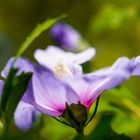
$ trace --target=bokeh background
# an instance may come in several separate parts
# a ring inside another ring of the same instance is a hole
[[[135,56],[140,55],[140,0],[72,0],[29,0],[0,0],[0,69],[2,69],[6,62],[19,48],[21,44],[36,25],[41,22],[48,18],[56,17],[62,14],[67,14],[65,21],[71,25],[80,32],[83,37],[90,42],[91,46],[95,47],[97,51],[97,54],[95,58],[90,64],[89,70],[92,70],[110,65],[119,57],[122,56],[134,57]],[[137,140],[140,140],[140,103],[139,105],[140,97],[140,77],[134,77],[129,80],[123,83],[124,88],[120,95],[124,92],[124,96],[118,95],[119,94],[111,96],[110,92],[105,93],[102,98],[100,102],[104,101],[111,101],[115,102],[114,107],[107,103],[101,103],[99,111],[112,109],[118,111],[118,115],[112,126],[114,130],[120,133],[125,133]],[[70,137],[75,134],[74,130],[63,125],[48,117],[43,116],[43,122],[42,126],[36,135],[40,137],[40,139],[65,139],[66,135]],[[33,53],[36,48],[45,48],[47,45],[54,44],[47,31],[42,33],[40,37],[32,43],[31,47],[23,54],[32,59],[33,59]],[[94,123],[96,123],[96,119],[91,122],[86,131],[88,135],[94,126]],[[120,109],[117,105],[124,105],[128,107],[130,112],[126,113],[125,111]],[[21,132],[17,132],[19,130],[15,130],[16,132],[12,132],[17,134],[22,135]],[[125,99],[129,99],[129,101],[124,101]],[[31,130],[32,132],[37,131],[35,130]],[[122,98],[124,100],[120,102]]]

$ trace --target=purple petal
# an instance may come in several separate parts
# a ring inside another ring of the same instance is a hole
[[[7,63],[3,70],[1,71],[1,75],[2,77],[6,78],[11,67],[14,60],[12,57]]]
[[[122,57],[118,59],[111,67],[107,67],[102,69],[100,69],[96,71],[91,73],[84,76],[85,78],[92,81],[100,78],[104,78],[109,77],[109,76],[113,78],[113,76],[116,80],[115,79],[116,83],[118,78],[118,80],[119,81],[121,81],[120,82],[129,78],[133,73],[137,68],[138,70],[138,65],[136,65],[135,59],[129,59],[126,57]],[[119,80],[119,79],[121,79],[123,80]]]
[[[14,119],[16,126],[25,131],[33,126],[33,124],[36,120],[39,114],[40,114],[33,106],[29,104],[24,102],[25,101],[20,101],[18,105],[14,114]]]
[[[67,84],[71,86],[76,93],[79,98],[80,103],[81,103],[87,107],[87,108],[91,108],[90,107],[93,102],[99,95],[102,91],[102,89],[100,89],[100,86],[103,84],[99,81],[97,81],[93,83],[94,82],[88,82],[81,77],[77,76],[79,77],[68,77],[64,79]]]
[[[29,60],[25,58],[19,57],[14,64],[14,66],[12,67],[19,68],[18,74],[19,74],[24,71],[25,72],[33,72],[34,70],[34,66]],[[6,76],[7,78],[7,75],[14,61],[14,58],[11,58],[7,63],[3,70],[2,69],[1,76],[5,78]]]
[[[74,29],[70,26],[62,22],[60,22],[56,23],[50,30],[50,33],[54,39],[55,39],[58,44],[59,45],[63,48],[68,49],[73,49],[77,48],[78,44],[81,39],[81,37],[79,33]]]
[[[1,79],[0,82],[0,96],[1,96],[4,83]]]
[[[133,74],[136,69],[138,73],[139,63],[139,57],[136,58],[138,59],[129,59],[125,57],[121,57],[123,58],[119,58],[111,67],[104,68],[100,70],[94,72],[90,74],[84,75],[84,79],[80,78],[82,79],[79,78],[79,80],[74,78],[72,81],[68,81],[69,83],[79,96],[82,103],[88,107],[92,106],[91,105],[94,101],[101,93],[103,91],[114,87],[120,84],[125,80],[126,80]],[[86,80],[86,81],[84,80],[85,78]],[[138,74],[139,76],[139,73]]]
[[[37,109],[46,114],[53,116],[58,116],[63,113],[64,109],[65,111],[65,105],[67,101],[68,104],[75,103],[78,101],[77,95],[71,90],[59,81],[52,75],[50,75],[45,71],[40,69],[40,71],[37,71],[33,76],[33,88],[34,104]],[[72,96],[69,96],[70,95]]]
[[[35,70],[36,65],[35,65],[29,61],[29,60],[25,58],[19,57],[15,62],[13,66],[14,67],[19,69],[17,74],[18,76],[21,72],[25,71],[23,72],[34,72]],[[14,58],[11,58],[7,63],[2,72],[1,71],[1,75],[5,78],[6,78],[11,67],[14,61]],[[30,97],[32,92],[33,92],[32,89],[32,84],[33,83],[29,82],[28,87],[26,90],[26,92],[24,94],[23,98],[25,101],[30,103],[31,101]],[[47,70],[46,67],[45,69]]]
[[[136,66],[132,74],[133,75],[140,75],[140,56],[137,56],[135,59],[135,64]]]

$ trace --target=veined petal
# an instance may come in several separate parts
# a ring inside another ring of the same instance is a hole
[[[14,114],[14,119],[16,126],[23,130],[24,131],[25,131],[33,126],[33,124],[36,120],[38,116],[40,113],[31,105],[23,101],[20,101],[18,105]]]
[[[52,75],[50,75],[44,70],[40,69],[33,75],[32,82],[33,86],[34,106],[39,110],[46,114],[53,116],[57,116],[61,114],[62,114],[65,109],[66,101],[68,104],[75,103],[78,101],[78,97],[77,96],[72,89],[69,88],[58,80]]]
[[[91,100],[93,104],[93,102],[99,95],[103,90],[104,89],[100,88],[103,83],[100,81],[93,82],[89,82],[82,78],[82,77],[77,76],[75,77],[68,77],[64,79],[67,84],[71,86],[78,96],[79,97],[79,101],[88,108],[91,106]]]

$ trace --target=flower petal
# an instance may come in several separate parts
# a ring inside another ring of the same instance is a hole
[[[75,64],[82,64],[88,61],[93,57],[95,56],[96,52],[97,51],[93,48],[89,48],[84,51],[76,54],[72,53],[70,53],[70,52],[66,54],[66,58],[68,62],[69,60]]]
[[[25,58],[19,57],[14,64],[14,66],[12,67],[19,68],[18,74],[19,74],[24,71],[25,72],[33,72],[34,71],[34,67],[32,63],[27,59]],[[1,75],[2,77],[6,78],[11,67],[14,61],[14,58],[11,58],[7,63],[3,70],[2,69]]]
[[[1,79],[0,82],[0,96],[1,96],[4,83]]]
[[[62,83],[56,79],[53,75],[51,75],[46,71],[42,69],[39,69],[33,76],[32,82],[33,84],[33,88],[34,104],[37,109],[44,112],[45,113],[52,116],[57,116],[63,113],[63,110],[64,112],[66,101],[68,104],[75,103],[78,101],[77,95],[71,90]]]
[[[25,101],[20,101],[18,105],[14,114],[14,119],[16,126],[25,131],[33,126],[33,124],[36,120],[39,114],[40,114],[33,106],[29,104],[24,102]]]
[[[78,44],[81,39],[81,37],[79,33],[70,26],[69,25],[64,23],[65,22],[59,22],[57,23],[53,26],[52,27],[50,30],[50,33],[55,40],[56,40],[59,45],[65,49],[74,49],[78,47]]]
[[[53,46],[48,46],[45,50],[37,49],[34,54],[35,59],[42,65],[43,65],[50,68],[51,69],[53,68],[58,61],[59,59],[63,58],[64,54],[65,56],[64,51],[57,47]]]
[[[119,58],[111,67],[104,68],[100,70],[94,72],[90,74],[84,75],[84,79],[78,77],[78,78],[75,77],[71,80],[68,79],[67,81],[75,91],[79,97],[81,102],[88,107],[90,107],[94,100],[100,95],[102,91],[112,88],[122,83],[123,81],[128,79],[134,72],[134,70],[140,70],[140,69],[138,69],[139,65],[137,64],[136,66],[136,61],[138,61],[139,63],[139,58],[135,59],[129,59],[126,57],[121,57],[123,58]]]
[[[50,46],[45,50],[41,50],[39,49],[35,51],[34,56],[35,58],[40,64],[50,68],[52,71],[56,65],[61,61],[62,61],[65,66],[75,75],[77,71],[81,73],[82,73],[82,69],[79,64],[81,64],[85,62],[90,60],[95,54],[95,52],[96,52],[94,48],[89,48],[86,50],[80,53],[74,54],[76,53],[66,52],[65,52],[59,48],[54,46]]]
[[[75,77],[68,77],[64,79],[67,84],[71,86],[78,96],[79,97],[79,101],[88,108],[89,108],[91,104],[91,100],[93,102],[99,95],[102,91],[102,90],[104,90],[99,87],[103,84],[102,83],[101,81],[91,82],[89,82],[82,78],[82,77],[77,76]]]
[[[111,77],[115,77],[116,79],[121,79],[119,78],[126,80],[124,79],[128,79],[138,67],[138,65],[136,65],[135,59],[130,59],[126,57],[122,57],[118,59],[117,59],[115,63],[112,66],[101,69],[100,69],[89,74],[87,74],[84,76],[87,80],[91,80],[92,81],[100,78],[104,78],[109,76]],[[118,80],[120,81],[122,80]],[[117,80],[116,81],[117,83]]]
[[[137,56],[135,59],[135,64],[136,66],[132,74],[133,75],[140,75],[140,56]]]

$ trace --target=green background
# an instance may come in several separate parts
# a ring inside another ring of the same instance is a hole
[[[65,21],[71,25],[80,32],[83,37],[90,42],[91,46],[95,47],[97,51],[97,54],[95,58],[90,64],[90,70],[92,70],[107,66],[112,64],[118,57],[123,56],[133,57],[139,55],[140,55],[140,0],[74,0],[0,0],[0,68],[2,69],[8,59],[13,55],[14,55],[19,48],[21,44],[36,25],[41,22],[48,18],[56,17],[62,14],[67,14]],[[74,131],[60,124],[55,122],[53,119],[45,117],[46,124],[43,128],[43,130],[39,131],[39,135],[43,136],[44,139],[60,139],[61,133],[64,138],[68,135],[70,136],[75,134]],[[119,133],[126,133],[131,136],[138,140],[140,139],[139,130],[140,132],[140,125],[139,121],[140,117],[130,117],[130,120],[128,116],[128,122],[126,119],[127,117],[123,113],[118,116],[123,116],[117,118],[118,120],[113,124],[113,128],[122,131]],[[47,32],[44,32],[39,38],[32,43],[31,47],[23,54],[32,59],[33,59],[33,53],[36,48],[45,48],[47,45],[54,44]],[[129,91],[133,94],[139,103],[140,99],[140,87],[139,85],[140,81],[140,77],[133,77],[129,80],[124,82],[123,86],[127,87]],[[110,94],[106,92],[106,95],[103,95],[102,100],[104,99],[109,100]],[[108,105],[106,106],[101,104],[101,110],[109,109]],[[88,134],[96,120],[91,124],[87,130]],[[115,101],[119,104],[119,99],[122,96],[118,97],[119,98],[114,97]],[[135,106],[134,108],[128,101],[128,106],[129,106],[136,110]],[[140,111],[139,105],[137,103],[138,111]],[[122,122],[125,123],[125,120],[127,124],[121,125]],[[126,95],[127,96],[123,98],[128,98],[125,90]],[[63,132],[67,130],[67,134]]]

